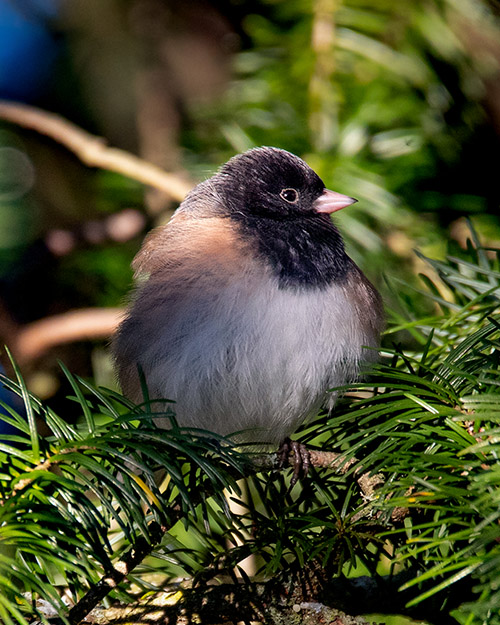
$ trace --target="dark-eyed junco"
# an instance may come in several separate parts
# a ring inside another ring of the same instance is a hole
[[[143,372],[150,399],[172,399],[179,423],[223,434],[245,431],[247,441],[279,443],[326,402],[333,406],[335,396],[327,391],[355,379],[364,363],[374,360],[376,352],[363,346],[377,348],[383,320],[380,296],[353,261],[346,254],[341,236],[329,214],[353,203],[354,199],[325,189],[324,183],[304,161],[292,154],[276,148],[262,146],[230,159],[213,177],[199,184],[190,192],[168,224],[150,233],[133,263],[139,282],[133,301],[113,343],[119,377],[124,393],[138,402],[143,401],[139,369]]]

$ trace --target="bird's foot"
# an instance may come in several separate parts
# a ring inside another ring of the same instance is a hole
[[[297,441],[292,440],[287,437],[282,443],[278,451],[278,468],[280,469],[284,467],[289,460],[289,456],[290,452],[293,452],[293,461],[289,462],[293,465],[293,472],[290,486],[293,487],[299,479],[299,478],[307,476],[309,470],[311,465],[310,453],[305,445]]]

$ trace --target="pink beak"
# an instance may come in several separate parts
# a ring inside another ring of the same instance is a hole
[[[351,197],[332,191],[325,189],[320,197],[312,204],[317,213],[333,213],[358,201]]]

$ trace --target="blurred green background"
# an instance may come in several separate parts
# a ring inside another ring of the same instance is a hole
[[[207,177],[233,154],[257,145],[275,145],[301,155],[321,176],[328,187],[360,199],[336,218],[353,257],[383,292],[389,313],[397,311],[402,282],[416,284],[418,271],[429,271],[412,251],[416,248],[436,258],[450,251],[459,255],[467,237],[466,216],[470,217],[486,244],[500,242],[499,194],[500,72],[500,4],[495,0],[231,0],[0,0],[0,95],[2,99],[27,103],[59,114],[122,149],[129,150],[192,183]],[[19,333],[38,320],[74,309],[122,306],[132,283],[130,263],[146,231],[167,220],[177,204],[170,198],[115,173],[83,166],[77,157],[53,141],[34,132],[0,121],[0,340],[16,351]],[[59,357],[74,372],[108,385],[113,383],[105,337],[96,332],[99,339],[56,343],[32,356],[17,354],[33,391],[55,402],[63,395],[56,362]],[[425,305],[414,297],[415,308]]]

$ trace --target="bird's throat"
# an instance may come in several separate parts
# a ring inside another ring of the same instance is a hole
[[[243,238],[253,245],[257,244],[261,259],[269,266],[279,281],[280,288],[316,288],[345,281],[350,261],[345,251],[341,235],[328,216],[283,220],[278,220],[255,217],[240,222],[240,231]]]

